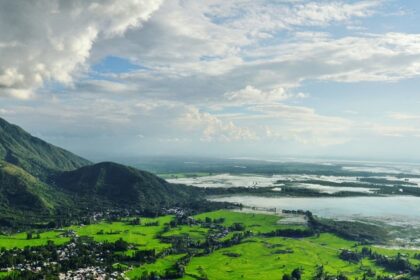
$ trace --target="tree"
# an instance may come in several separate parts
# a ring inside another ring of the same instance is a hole
[[[302,275],[302,272],[300,268],[297,268],[293,270],[291,274],[292,279],[295,280],[300,280]]]
[[[325,277],[324,266],[322,265],[318,265],[316,269],[316,273],[314,277],[314,279],[324,279]]]
[[[26,239],[29,240],[33,238],[33,233],[31,232],[27,232],[27,234]]]
[[[139,219],[138,217],[130,221],[130,225],[141,225],[141,222],[140,217]]]
[[[348,280],[349,278],[345,275],[342,273],[341,273],[337,276],[337,280]]]
[[[120,237],[117,241],[116,240],[114,245],[115,247],[115,251],[126,251],[128,248],[128,243],[121,238]]]
[[[288,274],[284,274],[282,278],[282,280],[292,280],[292,277]]]

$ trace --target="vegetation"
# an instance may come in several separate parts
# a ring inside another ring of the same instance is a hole
[[[0,160],[2,160],[17,166],[37,177],[46,178],[51,172],[71,170],[90,164],[90,162],[65,150],[47,143],[40,139],[32,136],[19,127],[11,124],[0,118]]]
[[[94,197],[99,200],[106,201],[111,204],[127,208],[134,207],[142,212],[159,212],[161,208],[177,206],[184,206],[195,194],[199,195],[199,191],[192,187],[184,186],[180,187],[169,183],[150,173],[142,171],[129,167],[109,162],[106,162],[88,166],[76,170],[61,173],[51,179],[56,187],[86,197]]]
[[[41,181],[24,170],[14,165],[0,161],[0,226],[7,227],[11,227],[16,224],[22,225],[33,224],[42,221],[42,217],[48,216],[52,216],[55,208],[59,205],[67,205],[68,199],[65,194],[61,193],[50,186]]]
[[[308,226],[279,224],[281,217],[274,215],[228,211],[213,211],[188,217],[182,209],[173,209],[176,214],[153,218],[141,217],[121,218],[117,221],[111,222],[103,221],[85,226],[71,226],[60,230],[40,232],[24,233],[0,237],[0,269],[13,268],[7,273],[0,274],[3,279],[36,279],[42,275],[52,277],[61,273],[72,275],[94,272],[105,275],[124,275],[132,279],[204,279],[405,279],[415,279],[420,265],[419,259],[420,251],[394,250],[376,247],[372,245],[364,245],[357,241],[347,240],[330,233],[313,230],[313,235],[302,237],[290,237],[270,236],[270,233],[285,230],[307,230],[312,227],[310,221]]]
[[[31,135],[18,127],[0,119],[0,230],[36,228],[53,228],[78,223],[90,223],[95,216],[119,216],[131,214],[140,214],[154,216],[164,213],[165,208],[178,207],[188,207],[193,210],[200,211],[211,210],[227,205],[223,203],[214,203],[204,200],[204,193],[199,188],[171,184],[153,174],[122,165],[108,162],[90,165],[90,162],[62,149],[49,144]]]
[[[59,275],[67,279],[103,278],[122,279],[126,276],[132,279],[359,279],[414,279],[420,275],[420,253],[374,247],[386,242],[388,234],[383,228],[365,223],[318,219],[309,212],[295,211],[307,224],[279,224],[280,216],[219,210],[233,205],[206,201],[205,195],[233,193],[253,193],[261,195],[279,194],[270,188],[203,189],[172,184],[150,173],[122,165],[109,162],[94,164],[32,136],[21,129],[0,119],[0,257],[0,279],[57,279]],[[340,167],[325,167],[317,165],[281,164],[281,171],[286,174],[305,169],[308,174],[342,174]],[[282,195],[321,196],[317,191],[289,187],[286,183],[282,188]],[[195,169],[188,176],[210,175],[220,169],[216,163],[210,161],[207,170]],[[256,165],[250,160],[257,173],[269,174],[274,170],[272,165]],[[397,183],[404,193],[417,195],[419,191],[410,184]],[[363,184],[397,184],[395,180],[391,182],[373,179],[365,180]],[[381,195],[392,191],[389,185],[381,188]],[[355,195],[340,191],[336,196]],[[239,167],[230,164],[225,172]],[[178,170],[166,170],[173,173]]]

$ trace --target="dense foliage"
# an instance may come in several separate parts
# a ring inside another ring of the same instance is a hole
[[[52,145],[38,138],[34,137],[19,127],[11,124],[0,118],[0,159],[20,167],[36,177],[44,178],[52,172],[59,171],[71,170],[90,164],[88,160],[84,159],[58,147]]]
[[[167,207],[184,204],[189,200],[191,200],[192,194],[198,193],[195,188],[191,187],[173,185],[158,177],[150,173],[138,170],[133,168],[110,162],[106,162],[84,167],[74,171],[64,172],[53,178],[56,187],[75,193],[81,196],[95,197],[101,199],[106,200],[117,205],[127,207],[134,207],[142,211],[152,211]]]
[[[201,209],[205,210],[214,209],[216,203],[204,202],[202,191],[196,188],[171,184],[150,173],[141,171],[130,167],[109,162],[92,165],[88,161],[62,149],[49,144],[31,135],[18,127],[0,119],[0,228],[24,228],[28,226],[47,227],[61,226],[71,223],[88,221],[95,215],[106,213],[117,213],[118,217],[125,211],[127,215],[133,211],[147,215],[156,215],[161,213],[165,208],[188,205],[193,209]]]

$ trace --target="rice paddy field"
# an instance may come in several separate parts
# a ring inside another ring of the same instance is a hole
[[[333,275],[344,274],[350,279],[362,279],[364,273],[368,270],[375,271],[376,275],[393,275],[367,258],[357,263],[348,262],[339,258],[339,254],[342,249],[354,250],[362,248],[359,244],[353,241],[346,240],[329,233],[324,233],[304,238],[269,237],[264,234],[280,229],[304,229],[306,225],[298,224],[285,224],[281,222],[282,217],[277,215],[238,212],[223,210],[195,215],[194,220],[203,221],[207,218],[213,219],[219,219],[221,225],[228,228],[236,223],[242,224],[246,230],[252,231],[252,235],[243,239],[240,243],[217,249],[211,252],[198,251],[185,266],[185,273],[182,279],[281,279],[284,273],[289,273],[296,268],[302,269],[302,279],[312,279],[318,267],[322,265],[325,271]],[[180,236],[187,237],[197,242],[204,242],[214,230],[210,227],[203,227],[198,224],[186,225],[180,225],[168,228],[168,224],[174,217],[170,215],[156,218],[141,218],[141,225],[131,225],[126,221],[109,223],[105,222],[81,226],[73,226],[61,230],[44,232],[40,233],[40,239],[26,240],[26,233],[20,233],[12,235],[0,235],[0,248],[8,249],[17,247],[22,249],[26,246],[40,246],[45,244],[50,240],[57,244],[69,242],[70,238],[61,236],[65,230],[72,230],[79,236],[90,236],[97,242],[112,242],[121,238],[133,245],[138,249],[154,249],[159,253],[171,248],[172,244],[167,241],[168,238]],[[163,275],[169,269],[175,265],[177,261],[186,256],[185,252],[164,254],[153,263],[121,264],[126,270],[125,275],[130,279],[140,279],[144,273]],[[414,264],[420,263],[413,255],[419,251],[404,249],[392,249],[370,245],[373,250],[385,255],[394,256],[399,253],[404,255]],[[220,238],[228,238],[236,232],[232,232]],[[6,274],[2,272],[0,278]],[[154,222],[158,223],[150,226]]]
[[[282,238],[252,238],[241,244],[228,248],[222,249],[207,256],[195,258],[192,260],[187,269],[187,274],[194,278],[205,275],[210,279],[280,279],[284,273],[289,273],[296,268],[303,268],[303,279],[311,279],[315,272],[318,265],[323,265],[325,270],[333,275],[342,272],[353,279],[358,277],[361,278],[365,270],[358,264],[349,263],[337,258],[340,248],[351,248],[355,244],[343,240],[329,234],[325,234],[315,238],[298,239]],[[375,267],[372,263],[366,262],[362,265],[369,267]],[[383,272],[380,268],[376,268],[377,271]]]

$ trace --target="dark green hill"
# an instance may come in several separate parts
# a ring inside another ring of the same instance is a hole
[[[78,221],[82,218],[89,218],[93,213],[115,211],[137,210],[143,213],[155,214],[161,212],[162,208],[179,206],[194,209],[201,209],[208,206],[212,207],[213,204],[203,202],[203,192],[198,188],[180,185],[171,184],[153,174],[119,164],[108,162],[91,165],[88,161],[31,135],[20,128],[7,122],[0,118],[0,227],[11,227],[20,228],[46,222],[54,222],[58,225],[68,222]]]
[[[40,181],[27,172],[20,168],[11,164],[4,162],[0,162],[0,220],[2,224],[9,224],[26,220],[39,220],[44,216],[50,216],[53,212],[56,203],[55,202],[58,197],[54,195],[55,191],[51,187]]]
[[[65,172],[58,174],[52,178],[54,185],[60,189],[86,197],[94,197],[115,205],[131,208],[136,208],[142,211],[151,211],[173,206],[186,204],[199,192],[196,188],[171,184],[153,174],[119,164],[107,162],[97,164],[83,167],[73,171]]]
[[[52,172],[73,170],[91,163],[89,161],[73,154],[65,150],[50,144],[38,138],[34,137],[19,127],[11,124],[0,118],[0,159],[20,167],[33,175],[43,179]]]

